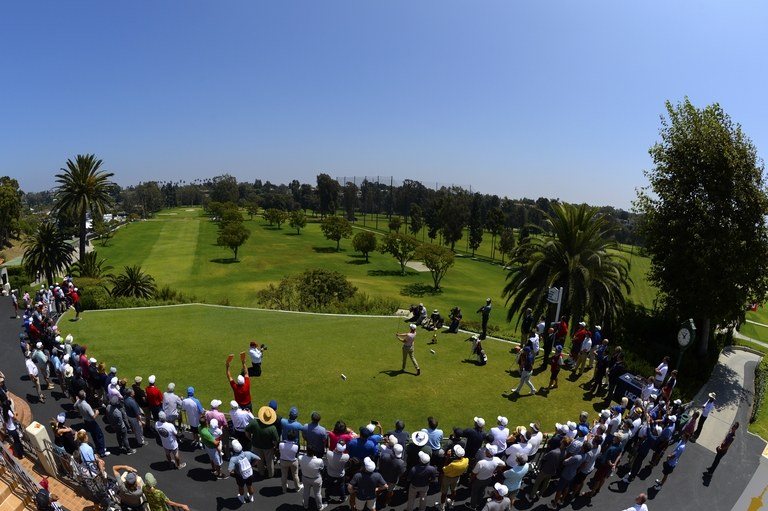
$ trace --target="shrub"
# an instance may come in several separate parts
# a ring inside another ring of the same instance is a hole
[[[25,288],[29,288],[29,286],[31,279],[26,273],[22,266],[7,266],[6,269],[8,274],[9,282],[11,289],[18,289],[22,292]]]
[[[755,396],[752,411],[750,418],[750,422],[754,422],[757,418],[759,412],[764,403],[768,389],[768,357],[764,356],[756,367],[754,384],[755,388]]]

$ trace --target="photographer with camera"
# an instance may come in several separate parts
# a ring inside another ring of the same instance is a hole
[[[251,341],[250,344],[249,354],[251,361],[251,366],[248,371],[249,376],[253,377],[257,377],[261,376],[262,372],[261,366],[263,357],[263,352],[267,350],[267,346],[264,344],[260,345],[254,341]]]
[[[462,318],[461,309],[457,306],[450,310],[449,318],[451,322],[449,328],[446,332],[457,334]]]

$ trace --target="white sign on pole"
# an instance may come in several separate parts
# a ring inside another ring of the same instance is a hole
[[[547,297],[547,301],[551,303],[558,303],[560,298],[559,292],[558,288],[549,288]]]

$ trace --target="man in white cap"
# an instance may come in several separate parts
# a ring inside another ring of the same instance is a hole
[[[451,507],[456,499],[456,493],[459,480],[462,475],[466,473],[470,461],[465,456],[465,450],[460,444],[456,444],[446,451],[445,464],[443,467],[443,476],[441,482],[441,487],[440,510],[444,511],[447,503]],[[450,492],[450,498],[447,497]]]
[[[345,477],[346,473],[346,468],[350,458],[348,453],[346,453],[346,445],[344,441],[339,441],[333,450],[328,450],[325,454],[324,460],[328,477],[326,488],[326,496],[329,502],[341,503],[345,501],[347,494]],[[405,471],[405,467],[403,463],[403,472]],[[381,456],[380,463],[384,456]],[[400,451],[402,454],[402,447]]]
[[[158,414],[158,420],[154,427],[160,437],[161,443],[165,451],[166,457],[171,466],[177,469],[183,469],[187,464],[180,461],[178,439],[177,440],[178,433],[174,425],[166,420],[166,414],[161,410]]]
[[[376,511],[376,497],[377,493],[387,490],[388,486],[381,474],[377,472],[375,464],[370,458],[366,457],[363,461],[363,469],[352,477],[347,487],[348,491],[355,500],[354,508],[358,511],[362,511],[366,509],[370,511]]]
[[[490,429],[490,433],[493,438],[493,443],[496,447],[498,452],[503,452],[506,448],[506,439],[510,436],[510,432],[507,426],[508,424],[508,419],[503,416],[497,416],[497,425]]]
[[[322,459],[312,454],[304,454],[298,457],[302,475],[303,495],[303,508],[308,509],[310,497],[314,498],[317,510],[321,511],[327,507],[327,504],[323,504],[322,497],[322,471],[324,467],[324,463]]]
[[[40,383],[40,377],[39,370],[37,366],[31,357],[33,355],[28,350],[25,354],[25,364],[30,381],[32,382],[38,395],[39,402],[45,403],[45,397],[42,391]]]
[[[430,464],[431,457],[427,454],[423,452],[419,452],[419,459],[420,463],[410,469],[409,473],[410,485],[408,493],[407,511],[413,511],[414,505],[418,500],[419,507],[419,511],[425,511],[426,507],[426,499],[430,484],[438,479],[438,472],[436,468]]]
[[[168,384],[167,389],[163,394],[162,409],[166,416],[166,420],[174,424],[179,428],[181,427],[180,422],[180,412],[182,403],[182,399],[177,395],[175,393],[175,383],[172,382]]]
[[[243,450],[242,444],[235,438],[232,442],[232,450],[233,454],[229,461],[228,470],[230,475],[234,476],[238,487],[238,498],[241,503],[254,502],[254,490],[252,485],[254,478],[254,468],[259,459],[258,456],[247,450]],[[247,496],[245,493],[245,488],[247,488]]]
[[[470,507],[476,509],[481,505],[485,489],[493,483],[495,474],[502,471],[505,465],[503,461],[495,455],[498,451],[496,444],[486,444],[485,449],[484,457],[477,462],[471,474],[470,495]]]
[[[494,483],[494,490],[490,498],[482,509],[482,511],[509,511],[511,508],[511,503],[509,498],[507,497],[508,493],[508,487],[500,483]]]
[[[147,406],[154,421],[159,421],[159,413],[162,409],[163,399],[163,394],[156,386],[156,376],[151,374],[148,378],[148,384],[145,390]]]
[[[386,508],[390,503],[395,491],[401,486],[405,487],[405,484],[401,484],[401,479],[406,472],[407,466],[403,457],[403,446],[396,442],[392,447],[383,451],[380,456],[378,462],[378,469],[388,486],[383,505]]]
[[[482,457],[479,451],[487,433],[484,431],[485,421],[482,417],[473,417],[473,427],[461,430],[460,436],[466,439],[466,455],[469,461],[468,471],[471,471],[478,459]]]
[[[416,376],[420,375],[420,368],[414,356],[414,347],[416,335],[417,325],[413,323],[409,325],[409,332],[395,334],[402,344],[402,363],[401,372],[405,372],[406,359],[409,357],[416,370]]]
[[[704,424],[710,414],[714,408],[716,396],[715,392],[709,392],[707,401],[704,404],[696,429],[691,439],[694,443],[700,435]]]

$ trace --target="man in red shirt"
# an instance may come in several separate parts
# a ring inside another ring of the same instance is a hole
[[[234,394],[234,399],[241,408],[252,410],[252,405],[250,391],[250,378],[246,366],[246,353],[241,351],[240,356],[242,367],[241,373],[234,380],[230,372],[230,364],[234,357],[231,353],[226,360],[226,374]]]
[[[150,410],[154,422],[159,421],[159,413],[162,408],[163,398],[163,394],[155,385],[156,378],[155,375],[150,375],[148,379],[149,384],[146,388],[146,401]]]

